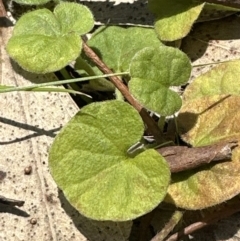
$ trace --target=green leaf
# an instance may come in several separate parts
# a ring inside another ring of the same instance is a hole
[[[177,174],[172,176],[173,183],[169,186],[167,201],[171,202],[182,208],[189,209],[201,209],[216,205],[230,199],[231,198],[240,193],[240,148],[236,147],[233,152],[232,160],[216,164],[212,164],[198,169]],[[208,96],[192,100],[186,103],[182,108],[178,118],[178,124],[182,139],[196,147],[197,146],[203,146],[213,144],[222,141],[240,140],[240,130],[239,126],[240,120],[240,96],[220,95],[216,95],[214,96]]]
[[[143,49],[136,54],[132,60],[130,67],[130,71],[131,79],[129,83],[129,89],[133,96],[147,108],[160,114],[166,116],[173,114],[180,109],[182,102],[180,96],[168,88],[171,86],[177,86],[186,83],[190,77],[191,69],[191,65],[187,56],[179,50],[171,47],[161,46],[156,48],[152,47],[148,47]]]
[[[102,72],[97,68],[92,67],[87,61],[80,56],[76,59],[74,66],[75,71],[79,73],[81,77],[82,76],[97,76],[96,72],[97,73],[101,75],[102,75]],[[100,76],[99,77],[97,80],[91,81],[90,79],[89,83],[89,87],[88,88],[99,91],[113,91],[115,90],[115,86],[108,80]],[[95,72],[94,70],[95,68]]]
[[[205,96],[209,96],[223,94],[240,95],[240,82],[236,81],[240,75],[240,59],[235,61],[228,62],[220,64],[211,70],[200,76],[193,81],[186,89],[183,97],[185,102],[190,101],[194,99],[201,98]]]
[[[165,196],[170,179],[170,173],[168,165],[162,156],[153,149],[141,153],[133,158],[128,155],[127,150],[141,138],[143,133],[144,128],[143,123],[137,111],[125,102],[116,101],[110,101],[90,104],[82,109],[62,130],[55,140],[50,150],[49,160],[51,173],[59,186],[63,191],[70,203],[82,214],[90,218],[98,220],[108,220],[119,221],[130,220],[149,212],[159,204]]]
[[[7,50],[10,56],[25,70],[36,73],[45,73],[59,70],[78,57],[81,51],[82,43],[81,39],[79,35],[89,32],[94,25],[94,20],[90,11],[88,8],[82,5],[74,3],[61,3],[55,8],[53,13],[47,9],[42,9],[27,13],[20,18],[15,27],[12,38],[9,41],[7,45]]]
[[[31,5],[41,5],[51,1],[52,0],[12,0],[15,2],[20,4]]]
[[[185,37],[190,31],[194,22],[195,22],[203,9],[204,3],[197,3],[192,0],[149,0],[149,7],[152,12],[156,15],[155,25],[155,29],[160,39],[166,41],[173,41]]]
[[[92,47],[105,63],[115,72],[124,71],[128,71],[130,62],[135,53],[145,47],[150,46],[157,47],[162,44],[155,33],[154,30],[149,28],[135,27],[124,28],[115,26],[109,27],[103,27],[98,30],[88,42],[89,46]]]
[[[162,44],[158,38],[154,30],[150,28],[137,27],[133,27],[125,28],[117,26],[113,26],[107,27],[105,26],[100,28],[94,33],[92,37],[88,42],[88,44],[109,67],[115,72],[124,71],[128,71],[130,62],[135,53],[145,47],[150,46],[154,46],[156,47]],[[96,81],[90,81],[90,84],[94,89],[102,91],[114,91],[114,86],[110,82],[103,78]],[[83,58],[87,59],[92,67],[97,76],[101,74],[100,70],[92,64],[90,60],[84,55]],[[83,69],[87,72],[89,72],[87,69]]]

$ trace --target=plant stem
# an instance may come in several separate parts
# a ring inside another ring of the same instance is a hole
[[[182,230],[170,236],[166,241],[176,241],[180,239],[182,237],[186,235],[192,234],[194,232],[208,225],[215,223],[220,220],[228,217],[235,213],[239,212],[240,210],[240,203],[239,199],[232,204],[231,205],[224,208],[218,212],[211,213],[200,221],[198,222],[196,222],[186,227]]]
[[[2,0],[0,0],[0,19],[2,17],[6,17],[7,15],[7,13],[3,4]]]
[[[0,85],[0,93],[3,93],[17,91],[24,91],[33,90],[37,88],[47,87],[55,85],[60,85],[74,83],[82,81],[92,80],[97,79],[100,77],[108,77],[114,75],[123,75],[129,72],[124,72],[122,73],[110,74],[98,76],[91,76],[79,78],[69,79],[65,80],[61,80],[49,82],[27,86],[4,86]]]
[[[157,142],[160,143],[164,142],[163,134],[159,128],[158,127],[157,123],[151,118],[147,112],[139,102],[135,99],[133,97],[130,93],[128,89],[117,76],[116,76],[109,77],[110,80],[114,85],[122,94],[129,103],[138,111],[149,130],[154,137]],[[96,64],[96,65],[103,73],[108,74],[112,74],[113,72],[108,67],[95,53],[83,40],[83,49],[86,55],[90,58],[92,62]]]
[[[171,217],[169,221],[165,224],[164,228],[151,239],[151,241],[161,241],[165,239],[174,228],[179,222],[182,219],[183,213],[184,212],[176,210]]]
[[[204,2],[218,4],[225,6],[234,8],[238,8],[238,9],[240,8],[240,4],[238,0],[200,0],[200,2]]]
[[[168,163],[171,171],[171,173],[175,173],[192,169],[214,162],[226,160],[231,160],[232,152],[233,149],[238,146],[237,141],[233,141],[226,143],[219,143],[212,145],[200,147],[194,147],[190,148],[186,146],[174,146],[162,147],[156,150],[166,159]]]

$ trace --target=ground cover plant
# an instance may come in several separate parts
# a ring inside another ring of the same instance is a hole
[[[49,166],[54,179],[69,201],[80,213],[92,219],[99,220],[123,221],[135,219],[149,213],[159,205],[165,203],[173,204],[173,214],[164,223],[168,222],[169,226],[156,236],[154,240],[164,240],[182,217],[184,210],[202,210],[207,213],[215,206],[223,203],[237,196],[240,191],[240,175],[239,148],[237,144],[239,137],[239,81],[240,61],[236,60],[222,63],[189,83],[182,96],[171,88],[188,84],[193,66],[187,55],[177,48],[167,46],[165,41],[179,40],[188,34],[204,7],[213,7],[235,11],[237,6],[209,5],[205,2],[189,1],[163,1],[149,0],[149,8],[157,15],[154,28],[106,26],[97,29],[88,41],[80,37],[91,31],[94,26],[94,18],[89,8],[76,3],[62,2],[57,4],[53,10],[41,7],[25,14],[17,21],[13,34],[7,45],[8,54],[24,69],[34,73],[45,73],[57,71],[64,73],[64,67],[74,61],[74,69],[82,78],[17,88],[8,86],[1,86],[1,92],[18,90],[58,91],[54,84],[84,81],[88,80],[89,88],[99,91],[112,93],[112,100],[96,102],[92,99],[91,92],[85,92],[80,89],[64,91],[80,95],[90,103],[82,108],[61,131],[55,139],[49,153]],[[15,1],[24,4],[44,4],[50,1],[23,1]],[[234,199],[230,214],[239,210],[238,199]],[[216,219],[214,215],[206,216],[211,221]],[[191,154],[195,150],[197,157]],[[169,125],[166,131],[166,121]],[[150,111],[154,118],[149,115]]]

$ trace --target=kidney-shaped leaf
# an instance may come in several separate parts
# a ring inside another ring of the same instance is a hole
[[[191,65],[187,56],[179,50],[171,47],[161,46],[156,48],[152,47],[148,47],[143,49],[136,54],[132,60],[130,67],[130,71],[131,79],[129,83],[129,89],[133,96],[147,108],[164,116],[171,115],[180,109],[182,102],[178,94],[168,88],[170,87],[184,84],[188,81],[191,71]]]
[[[224,94],[240,95],[240,81],[238,81],[240,74],[240,60],[228,62],[220,64],[211,70],[200,76],[193,81],[186,89],[183,96],[185,102],[191,101],[191,100],[204,97],[204,96],[208,96]]]
[[[216,205],[225,201],[240,193],[240,148],[238,147],[234,149],[232,159],[226,162],[216,164],[194,170],[173,175],[173,184],[170,185],[168,192],[169,194],[166,200],[175,203],[177,206],[188,209],[201,209]],[[240,96],[219,95],[214,96],[208,96],[190,101],[185,104],[181,110],[178,117],[178,122],[179,130],[183,139],[194,146],[201,146],[213,144],[222,141],[240,140],[240,130],[239,126],[240,120]]]
[[[193,24],[199,16],[203,8],[204,3],[198,3],[191,0],[170,0],[172,1],[166,0],[149,0],[149,7],[152,12],[156,15],[155,24],[155,29],[157,33],[161,40],[168,41],[172,41],[183,38],[188,34],[191,29]]]
[[[170,173],[169,168],[165,160],[154,150],[147,150],[134,157],[130,157],[126,151],[142,137],[144,127],[141,118],[135,109],[126,103],[117,100],[98,103],[94,103],[82,108],[80,112],[67,124],[56,138],[51,148],[49,160],[51,173],[59,186],[63,191],[70,203],[84,215],[90,218],[98,220],[108,220],[121,221],[133,219],[150,211],[162,201],[166,194],[170,178]]]
[[[7,50],[10,56],[16,61],[17,61],[22,68],[30,72],[41,73],[53,72],[62,68],[79,56],[81,49],[81,39],[79,35],[89,32],[94,25],[94,19],[89,9],[82,5],[74,3],[61,3],[55,8],[53,13],[47,9],[42,9],[27,13],[20,18],[15,27],[12,38],[9,41],[7,45]]]

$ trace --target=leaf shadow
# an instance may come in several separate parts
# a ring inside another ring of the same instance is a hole
[[[198,113],[187,112],[179,113],[178,118],[177,116],[177,121],[180,123],[182,123],[182,126],[185,128],[181,128],[181,125],[180,125],[179,130],[182,135],[186,134],[189,131],[196,125],[198,117],[203,114],[215,107],[219,105],[221,103],[225,101],[226,99],[231,97],[231,95],[225,95],[217,101],[209,106],[205,109]],[[199,101],[201,101],[200,99]]]
[[[0,28],[4,27],[4,28],[8,27],[12,27],[13,25],[13,23],[6,17],[0,17]]]
[[[239,232],[240,218],[240,213],[237,213],[229,217],[218,221],[218,223],[209,225],[205,228],[198,231],[192,234],[193,240],[199,240],[203,237],[213,237],[212,239],[208,239],[208,241],[223,240],[228,240],[230,241],[239,240],[240,236]]]
[[[5,141],[0,141],[0,145],[6,145],[18,142],[23,141],[39,136],[45,135],[54,138],[57,134],[54,132],[58,132],[62,127],[60,126],[54,129],[48,130],[27,124],[23,123],[10,119],[4,117],[0,117],[0,125],[1,123],[5,124],[19,128],[35,132],[33,133],[25,136],[19,137],[14,138],[16,139]]]
[[[10,63],[12,67],[12,68],[15,72],[16,73],[32,83],[38,84],[42,83],[46,83],[52,81],[57,80],[57,78],[55,79],[53,79],[52,74],[37,74],[29,72],[21,68],[18,64],[18,63],[11,59],[10,58]]]
[[[0,203],[0,213],[9,213],[17,216],[26,217],[30,217],[30,215],[26,212],[14,206],[7,205]]]
[[[228,59],[237,55],[237,50],[233,48],[228,48],[228,43],[232,42],[232,40],[236,40],[240,39],[240,32],[238,31],[238,27],[240,23],[240,18],[236,15],[232,15],[221,19],[211,21],[196,23],[193,27],[193,29],[189,35],[182,40],[181,50],[185,52],[192,61],[196,61],[202,57],[210,58],[208,62],[213,62],[222,61]],[[222,57],[221,55],[213,52],[211,53],[206,53],[209,46],[213,46],[219,54],[220,53],[218,50],[223,49],[225,50]],[[222,45],[217,42],[223,40],[227,42]],[[215,59],[216,56],[221,59]],[[213,54],[211,56],[208,54]],[[214,41],[214,43],[211,42]]]
[[[134,25],[138,24],[145,25],[152,25],[154,21],[154,17],[152,13],[148,10],[147,1],[143,0],[134,1],[131,3],[127,2],[125,3],[117,1],[115,2],[107,0],[108,1],[81,1],[81,4],[83,4],[90,8],[90,9],[93,13],[96,20],[96,21],[100,21],[106,24],[110,25],[123,24],[123,25],[130,24]],[[119,4],[116,3],[118,2]]]
[[[184,128],[181,128],[181,124],[179,127],[179,132],[183,135],[185,134],[192,129],[195,125],[197,121],[199,114],[197,114],[190,112],[182,112],[184,113],[179,113],[178,118],[177,116],[177,121],[180,123],[184,123]]]
[[[77,211],[69,202],[64,195],[64,194],[59,188],[58,190],[58,196],[62,207],[70,218],[71,218],[75,226],[79,231],[82,234],[86,237],[88,241],[125,241],[129,238],[128,237],[124,237],[123,232],[124,234],[124,230],[121,230],[121,227],[124,227],[124,223],[128,224],[131,221],[125,222],[120,222],[121,226],[120,224],[119,226],[117,222],[107,221],[100,221],[92,220],[84,216]],[[117,240],[114,236],[119,232],[122,234],[122,239],[118,236]]]

